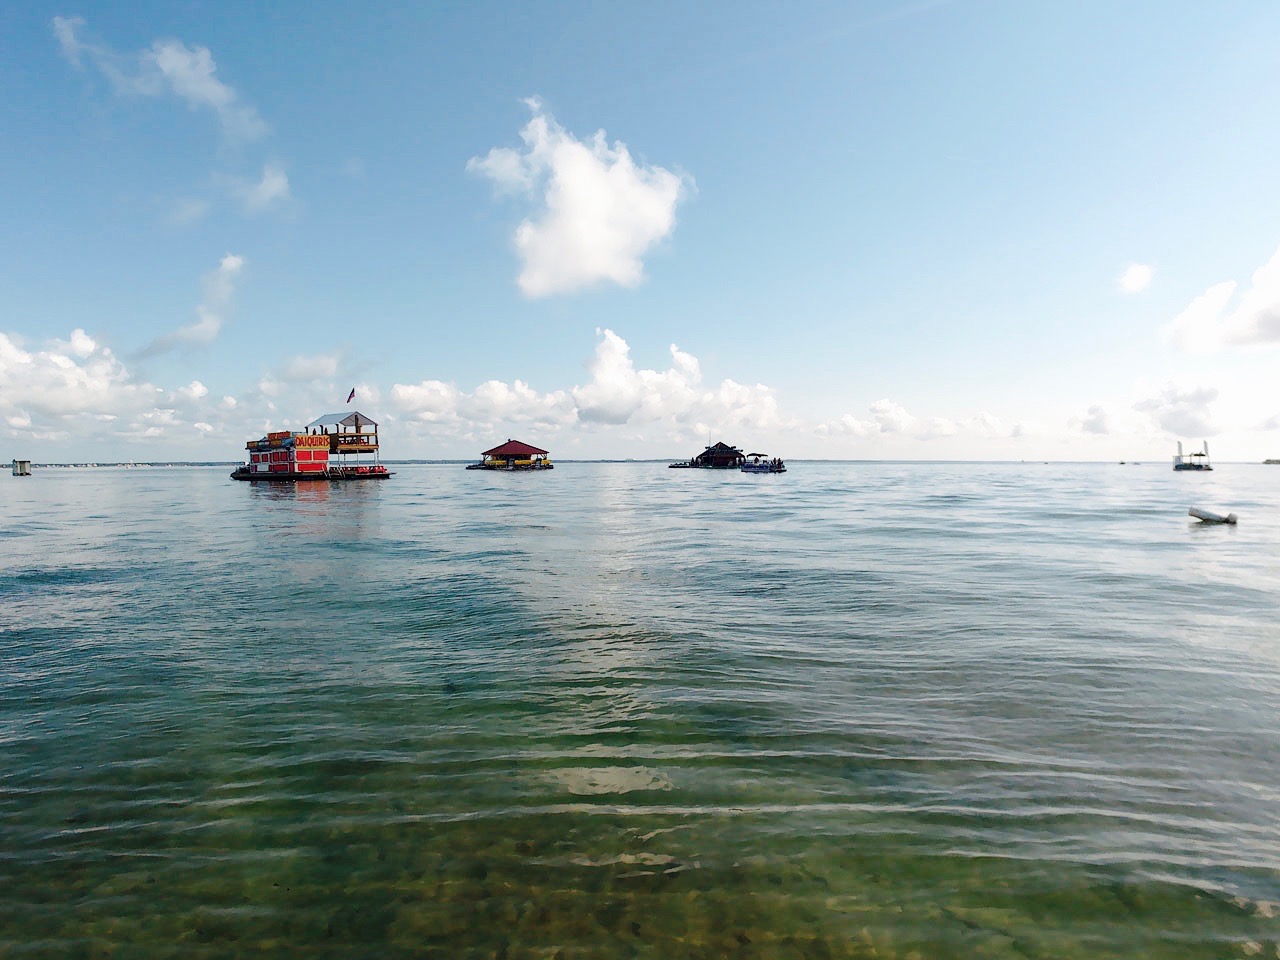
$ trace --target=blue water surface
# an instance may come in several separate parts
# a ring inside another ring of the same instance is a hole
[[[667,469],[662,464],[562,464],[540,475],[469,472],[456,465],[400,465],[390,481],[264,485],[231,482],[225,468],[47,468],[0,484],[0,954],[15,957],[1280,957],[1280,467],[1222,464],[1211,474],[1174,474],[1167,465],[795,463],[784,476]],[[1238,527],[1202,526],[1185,515],[1191,505],[1240,515]]]

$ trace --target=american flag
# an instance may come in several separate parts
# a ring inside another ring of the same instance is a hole
[[[355,390],[353,387],[350,392],[346,402],[349,403],[352,401],[355,395]]]

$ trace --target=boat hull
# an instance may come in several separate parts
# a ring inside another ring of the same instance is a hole
[[[334,467],[325,472],[292,472],[256,473],[238,468],[229,475],[234,480],[257,482],[336,481],[386,479],[395,474],[384,467]]]
[[[467,465],[465,469],[470,470],[485,470],[503,472],[521,472],[550,470],[554,469],[554,465],[549,464],[541,466],[500,466],[478,463]]]

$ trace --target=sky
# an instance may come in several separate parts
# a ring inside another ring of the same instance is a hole
[[[353,408],[379,421],[384,459],[467,459],[510,436],[567,459],[687,458],[715,440],[792,459],[1157,460],[1207,440],[1218,461],[1280,457],[1280,127],[1274,120],[1280,4],[981,0],[647,3],[246,3],[0,3],[0,456],[51,462],[243,459],[245,440]]]

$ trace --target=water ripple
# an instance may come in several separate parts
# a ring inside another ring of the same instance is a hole
[[[785,477],[754,478],[642,465],[561,464],[552,476],[478,477],[455,466],[405,466],[391,484],[260,487],[229,483],[223,471],[49,471],[16,489],[0,540],[0,836],[0,952],[16,956],[372,956],[1216,957],[1266,955],[1280,940],[1280,657],[1273,620],[1280,569],[1280,502],[1264,469],[1224,465],[1195,492],[1243,516],[1236,530],[1204,530],[1186,522],[1187,483],[1167,470],[1044,465],[796,464]]]

